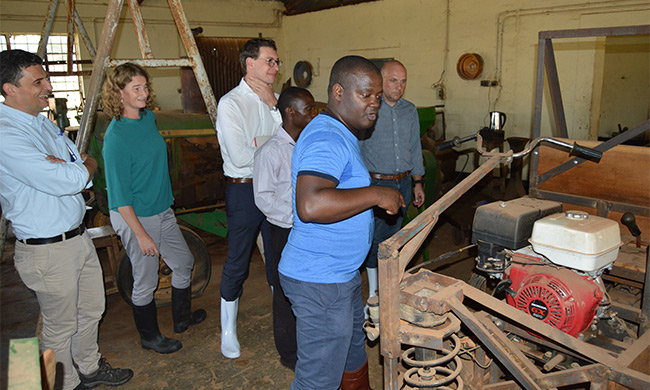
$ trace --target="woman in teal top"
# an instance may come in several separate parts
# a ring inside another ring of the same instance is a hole
[[[113,118],[105,134],[103,152],[111,224],[120,237],[132,265],[133,280],[132,305],[135,324],[140,334],[142,347],[161,353],[173,353],[182,347],[180,341],[165,337],[159,331],[154,294],[158,281],[159,256],[172,271],[172,313],[175,333],[181,333],[191,325],[201,323],[207,315],[204,309],[191,312],[191,275],[194,259],[183,237],[171,207],[173,200],[168,168],[166,143],[158,131],[154,114],[148,108],[152,106],[154,96],[147,71],[135,64],[126,63],[117,67],[107,79],[102,92],[104,111]]]

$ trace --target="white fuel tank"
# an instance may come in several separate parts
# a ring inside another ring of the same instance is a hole
[[[594,271],[609,265],[616,259],[621,242],[619,224],[609,219],[591,215],[582,211],[568,211],[564,213],[554,214],[541,219],[534,223],[532,234],[529,240],[535,252],[543,255],[553,263],[586,272]]]

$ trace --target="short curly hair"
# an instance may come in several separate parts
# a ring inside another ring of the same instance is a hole
[[[150,77],[144,68],[136,64],[127,62],[116,67],[112,73],[108,75],[102,89],[102,100],[104,112],[112,118],[120,119],[123,113],[124,109],[121,96],[121,92],[132,79],[138,75],[145,77],[147,87],[149,91],[149,95],[146,102],[146,108],[152,109],[154,105],[155,94],[151,85]]]

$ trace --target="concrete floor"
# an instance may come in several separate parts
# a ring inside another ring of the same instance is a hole
[[[271,293],[266,281],[264,267],[259,254],[256,250],[251,261],[250,275],[244,286],[244,291],[240,301],[238,333],[243,355],[235,361],[224,357],[220,354],[219,285],[222,267],[226,257],[227,243],[226,239],[201,232],[211,254],[212,274],[210,282],[203,295],[193,301],[193,309],[204,308],[208,313],[207,320],[180,335],[173,334],[170,307],[159,308],[158,315],[161,330],[165,335],[176,337],[182,341],[184,348],[175,354],[163,355],[141,349],[133,321],[131,309],[119,294],[108,295],[105,315],[100,327],[99,343],[101,352],[114,367],[129,367],[136,373],[133,378],[120,389],[288,389],[294,373],[281,365],[273,341],[272,332]],[[32,337],[36,334],[38,314],[38,307],[34,295],[24,287],[13,266],[13,243],[10,238],[6,243],[1,265],[0,291],[2,348],[0,377],[2,388],[7,388],[7,350],[9,338]],[[432,233],[429,248],[431,258],[458,247],[452,243],[453,226],[448,223],[442,223]],[[383,389],[383,376],[378,341],[367,344],[371,385],[376,390]],[[463,259],[453,259],[437,265],[441,273],[468,280],[473,264],[473,259],[468,257]],[[367,280],[364,272],[363,279],[364,298],[367,295]]]

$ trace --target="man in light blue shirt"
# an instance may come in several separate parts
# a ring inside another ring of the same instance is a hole
[[[39,56],[20,50],[8,50],[0,53],[0,85],[5,101],[0,108],[0,204],[7,219],[11,221],[16,237],[14,264],[22,280],[37,296],[42,316],[41,348],[54,350],[57,362],[63,366],[63,390],[91,388],[103,384],[116,386],[125,383],[133,376],[133,371],[126,369],[113,369],[100,354],[97,342],[98,323],[104,311],[105,300],[101,267],[93,244],[82,223],[86,206],[81,191],[88,185],[97,167],[97,162],[86,154],[80,154],[73,143],[50,121],[39,112],[47,106],[52,88]]]

